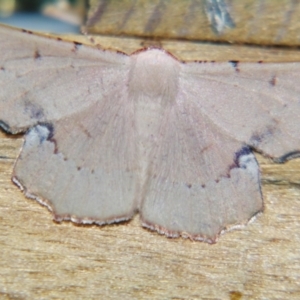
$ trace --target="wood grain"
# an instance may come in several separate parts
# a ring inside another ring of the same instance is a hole
[[[78,226],[68,222],[58,224],[52,221],[51,213],[36,202],[26,198],[10,180],[13,165],[22,144],[22,136],[14,137],[0,132],[0,241],[1,245],[0,258],[0,299],[7,299],[252,299],[300,299],[300,158],[279,165],[257,155],[262,171],[263,190],[265,210],[256,220],[242,229],[229,232],[221,236],[217,244],[211,245],[186,239],[170,239],[140,227],[138,217],[127,223],[102,227],[96,226]],[[206,53],[199,44],[167,42],[162,41],[162,45],[183,59],[202,59],[204,55],[209,60],[212,51],[221,60],[241,57],[245,60],[274,59],[299,61],[300,55],[298,51],[292,50],[286,53],[281,50],[259,49],[246,50],[242,47],[228,47],[214,46]],[[146,41],[121,39],[106,40],[103,36],[98,38],[103,46],[112,47],[131,52],[140,47]]]
[[[300,42],[299,34],[300,26],[299,18],[300,6],[299,1],[283,0],[278,1],[270,0],[188,0],[122,0],[90,0],[87,21],[83,31],[95,34],[119,35],[164,38],[186,39],[208,41],[214,41],[236,43],[299,46]]]

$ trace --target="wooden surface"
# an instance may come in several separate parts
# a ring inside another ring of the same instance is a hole
[[[51,213],[33,200],[26,199],[16,186],[10,180],[13,165],[22,144],[22,136],[13,137],[0,132],[0,299],[300,299],[300,159],[296,159],[281,165],[275,164],[257,154],[262,171],[263,190],[265,210],[256,220],[242,229],[225,233],[214,245],[183,239],[170,239],[140,227],[138,216],[128,223],[101,227],[97,226],[80,226],[67,222],[59,224],[52,221]],[[242,56],[244,60],[300,60],[300,53],[292,49],[287,53],[280,50],[258,49],[250,50],[244,47],[228,47],[169,42],[160,42],[163,46],[182,58],[189,59],[237,59]],[[124,40],[100,37],[99,41],[103,46],[114,47],[130,52],[147,42],[140,40]]]
[[[300,25],[299,17],[300,9],[300,1],[282,0],[278,1],[268,0],[175,0],[89,0],[89,11],[84,31],[96,34],[122,35],[136,36],[185,39],[229,42],[234,43],[246,43],[272,45],[300,45],[300,39],[299,35]]]

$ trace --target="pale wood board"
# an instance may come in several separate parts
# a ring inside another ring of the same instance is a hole
[[[59,224],[52,221],[51,213],[35,201],[26,198],[10,180],[13,165],[22,144],[22,135],[15,138],[0,132],[0,299],[7,299],[300,299],[300,158],[280,165],[276,164],[257,154],[262,170],[263,191],[265,210],[256,220],[244,228],[223,234],[217,243],[213,245],[184,239],[170,239],[142,228],[139,224],[138,215],[129,223],[101,227],[97,226],[80,226],[67,222]],[[292,50],[286,54],[278,54],[282,50],[255,49],[255,53],[245,55],[244,48],[229,46],[225,49],[215,45],[206,53],[198,44],[160,42],[163,46],[182,58],[189,59],[216,59],[219,54],[220,60],[233,59],[239,55],[245,60],[278,60],[299,60],[300,55],[298,51]],[[100,37],[102,46],[115,47],[130,53],[138,48],[145,42],[136,39],[132,40]],[[215,52],[216,57],[210,58],[211,52]]]
[[[169,1],[155,0],[90,0],[86,23],[82,31],[97,34],[102,34],[152,37],[199,40],[240,43],[299,46],[300,42],[299,35],[300,24],[299,19],[300,5],[299,1],[283,0],[278,1],[270,0],[217,0],[173,0]]]

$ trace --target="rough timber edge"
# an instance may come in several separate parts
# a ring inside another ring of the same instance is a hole
[[[55,40],[66,43],[71,44],[83,45],[87,47],[104,51],[110,51],[115,53],[119,53],[124,55],[129,56],[127,53],[114,49],[115,48],[104,47],[99,44],[94,44],[91,39],[87,36],[79,35],[69,35],[63,34],[59,35],[59,34],[34,31],[17,27],[11,26],[6,24],[0,23],[0,30],[5,29],[12,31],[38,36],[42,38],[53,40]],[[87,38],[83,40],[83,37]]]
[[[65,34],[60,35],[56,34],[26,30],[0,23],[0,29],[5,28],[19,32],[26,31],[32,34],[53,40],[57,39],[69,43],[79,43],[88,47],[120,53],[129,56],[139,49],[159,48],[171,53],[181,62],[194,62],[196,61],[209,62],[213,61],[218,62],[236,61],[241,62],[263,62],[267,63],[278,62],[300,62],[300,52],[298,48],[278,47],[267,47],[248,45],[238,45],[215,43],[210,43],[198,41],[188,42],[190,41],[176,41],[168,39],[159,39],[159,47],[157,47],[158,42],[154,39],[154,47],[144,45],[146,40],[151,46],[151,39],[140,38],[136,37],[119,36],[99,35]],[[101,38],[103,42],[99,41]],[[111,46],[104,46],[107,44]]]

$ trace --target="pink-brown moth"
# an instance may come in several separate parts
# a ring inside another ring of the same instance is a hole
[[[235,226],[245,224],[263,208],[259,168],[252,149],[281,162],[300,154],[300,63],[245,63],[229,62],[219,63],[181,62],[160,48],[139,51],[129,56],[124,54],[36,35],[29,32],[0,27],[0,125],[8,133],[26,132],[24,145],[14,168],[12,180],[24,191],[25,195],[47,206],[53,213],[55,221],[70,220],[77,223],[106,224],[130,219],[138,211],[143,225],[171,237],[182,236],[213,243],[221,232]]]

